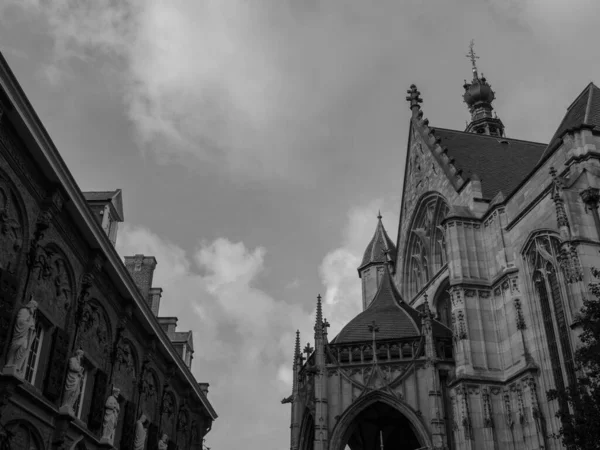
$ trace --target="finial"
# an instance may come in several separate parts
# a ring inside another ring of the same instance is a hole
[[[420,97],[420,93],[417,89],[416,85],[412,84],[409,90],[407,90],[407,94],[409,94],[406,98],[406,100],[410,103],[410,107],[411,111],[414,108],[420,109],[419,103],[422,103],[423,100]]]
[[[296,361],[301,354],[300,347],[300,333],[298,329],[296,332],[295,348],[294,355]]]
[[[476,60],[480,58],[475,54],[474,49],[474,40],[473,38],[470,42],[469,49],[469,53],[465,56],[470,59],[472,64],[472,70],[474,74],[474,78],[477,78],[477,73]]]
[[[315,332],[315,336],[320,335],[322,335],[323,329],[322,303],[320,293],[317,297],[316,319],[315,328],[314,327]]]
[[[428,301],[428,295],[426,294],[424,294],[424,314],[428,317],[430,317],[431,313],[431,312]]]
[[[382,219],[382,216],[380,211],[379,209],[377,218],[380,220]]]
[[[324,335],[327,335],[327,328],[331,327],[330,326],[330,325],[326,318],[324,319],[323,320],[323,331]]]

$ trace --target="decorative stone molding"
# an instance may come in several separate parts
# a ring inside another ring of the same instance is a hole
[[[526,327],[525,321],[523,316],[521,302],[520,304],[520,299],[516,298],[515,300],[514,298],[514,305],[516,313],[516,326],[518,330],[524,330]]]

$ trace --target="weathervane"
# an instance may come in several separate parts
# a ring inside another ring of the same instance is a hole
[[[476,60],[480,58],[475,54],[474,49],[474,40],[473,38],[470,42],[469,49],[469,53],[465,57],[469,58],[472,64],[472,69],[476,77],[477,73]]]

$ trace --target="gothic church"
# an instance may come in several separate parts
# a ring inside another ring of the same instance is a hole
[[[557,401],[548,401],[547,390],[572,385],[576,379],[573,357],[581,329],[576,318],[591,279],[591,267],[600,267],[600,219],[598,211],[600,180],[600,89],[591,82],[572,103],[548,145],[505,137],[503,123],[492,110],[495,94],[487,80],[478,73],[472,48],[473,81],[464,84],[464,98],[472,117],[464,131],[433,127],[423,113],[420,93],[413,84],[406,97],[411,111],[403,193],[396,243],[389,236],[379,219],[358,271],[363,293],[363,310],[335,336],[329,337],[319,297],[313,343],[301,351],[299,334],[295,343],[293,393],[282,402],[291,404],[291,450],[458,449],[480,450],[559,449],[563,445],[549,435],[558,431]]]

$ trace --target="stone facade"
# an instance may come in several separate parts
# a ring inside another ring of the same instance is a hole
[[[474,126],[463,132],[433,129],[422,113],[420,94],[413,85],[407,94],[412,112],[393,278],[403,301],[423,313],[420,336],[391,341],[379,338],[340,345],[336,338],[329,342],[316,323],[314,349],[309,349],[305,362],[296,346],[294,392],[285,402],[292,402],[291,449],[367,450],[385,444],[391,448],[401,444],[406,448],[475,449],[562,449],[562,444],[550,436],[559,430],[557,401],[548,401],[546,391],[576,382],[573,360],[580,329],[576,319],[592,277],[591,268],[600,266],[600,131],[600,124],[593,121],[600,107],[590,99],[600,90],[591,83],[570,107],[558,131],[548,146],[505,138],[503,128],[487,136],[473,135]],[[517,168],[523,175],[515,181],[504,165],[515,164],[508,157],[486,160],[476,155],[487,142],[494,152],[513,145],[510,155],[525,155]],[[451,353],[446,353],[430,327],[445,325],[451,330]],[[367,313],[373,293],[372,278],[363,277],[363,314]],[[482,94],[491,119],[492,92],[488,89],[468,97],[477,110]],[[466,91],[487,83],[474,72],[474,83],[465,85]],[[393,426],[373,417],[380,417],[398,415]],[[379,437],[366,423],[379,427]],[[492,126],[501,126],[499,119],[493,117]],[[393,437],[401,429],[403,438]],[[458,142],[471,150],[460,149]]]
[[[200,386],[190,372],[191,358],[184,361],[163,330],[151,308],[150,291],[155,295],[158,289],[140,282],[151,281],[151,274],[139,279],[136,272],[129,272],[114,249],[116,227],[106,227],[79,190],[3,58],[0,55],[0,368],[4,367],[0,376],[0,438],[9,440],[12,450],[86,448],[133,448],[135,423],[142,413],[149,419],[146,449],[156,449],[161,432],[168,432],[172,449],[201,449],[203,439],[217,416],[207,398],[206,384]],[[18,312],[31,298],[37,302],[35,339],[30,346],[24,373],[18,375],[6,365]],[[84,351],[81,393],[72,411],[61,409],[69,361],[77,348]],[[119,388],[120,410],[113,443],[101,442],[101,434],[105,411],[104,406],[113,386]]]

